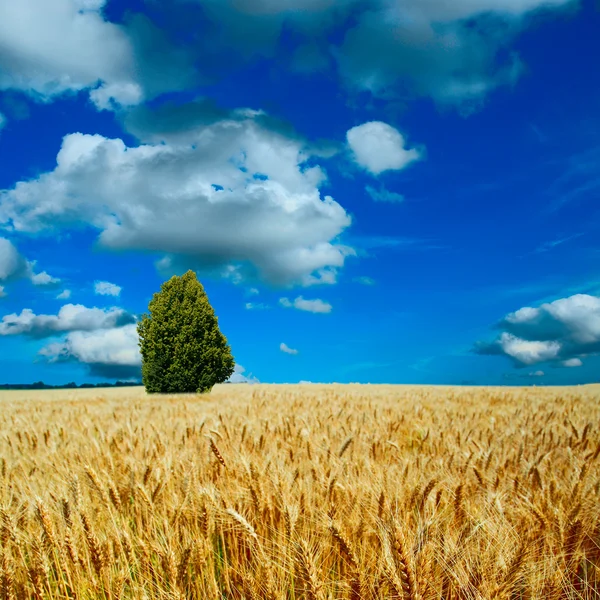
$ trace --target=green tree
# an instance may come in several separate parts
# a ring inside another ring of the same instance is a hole
[[[149,304],[149,314],[144,314],[138,325],[139,343],[142,359],[142,381],[148,393],[205,393],[210,391],[215,384],[224,382],[233,374],[235,362],[225,336],[219,330],[217,318],[205,292],[195,273],[190,270],[181,277],[175,276],[163,284],[160,292],[155,293]]]

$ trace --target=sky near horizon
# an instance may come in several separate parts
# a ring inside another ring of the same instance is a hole
[[[136,321],[164,280],[193,268],[203,284],[238,364],[233,380],[453,384],[574,384],[600,382],[600,4],[581,0],[21,0],[0,0],[0,382],[98,382],[139,376]]]

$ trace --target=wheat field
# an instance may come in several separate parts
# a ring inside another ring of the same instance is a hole
[[[477,388],[335,385],[221,385],[206,396],[146,396],[142,388],[73,391],[3,392],[0,396],[0,599],[307,599],[518,599],[600,598],[600,385],[571,388]]]

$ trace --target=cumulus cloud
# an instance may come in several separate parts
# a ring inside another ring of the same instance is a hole
[[[139,85],[131,82],[124,82],[126,83],[104,84],[90,92],[90,99],[99,110],[107,110],[116,109],[125,106],[129,106],[137,104],[143,99],[142,91]]]
[[[94,290],[95,294],[100,295],[110,296],[117,297],[120,295],[122,288],[115,284],[105,281],[94,281]]]
[[[103,97],[92,98],[101,104],[107,102],[110,96],[118,102],[130,103],[131,93],[127,86],[135,86],[135,72],[136,68],[132,44],[122,27],[108,22],[103,18],[102,11],[105,1],[75,0],[21,0],[17,2],[3,3],[0,13],[0,89],[16,89],[45,100],[64,93],[95,87],[100,81]]]
[[[0,224],[24,232],[48,232],[84,221],[100,231],[99,242],[104,248],[148,250],[167,254],[161,264],[165,268],[188,268],[222,270],[232,265],[238,273],[248,277],[257,276],[275,285],[335,283],[337,272],[354,250],[337,242],[338,237],[352,222],[342,206],[329,196],[322,197],[318,188],[327,179],[323,169],[309,162],[311,155],[302,141],[263,127],[255,112],[248,111],[245,117],[225,120],[182,133],[163,144],[146,144],[128,148],[122,140],[75,133],[64,138],[55,169],[29,181],[20,182],[13,189],[0,191]]]
[[[537,371],[531,372],[529,374],[530,377],[540,377],[544,376],[544,371],[538,370]]]
[[[247,302],[244,307],[248,310],[264,310],[269,308],[269,306],[263,303],[257,303]]]
[[[64,290],[56,296],[56,299],[69,299],[71,296],[71,290],[67,289]]]
[[[488,92],[500,86],[513,84],[523,70],[519,57],[511,49],[511,43],[531,23],[530,14],[540,9],[552,14],[578,5],[576,0],[412,0],[392,2],[388,0],[294,0],[283,2],[275,0],[194,0],[202,9],[202,22],[190,20],[190,32],[202,26],[204,19],[212,24],[203,31],[200,53],[208,48],[216,59],[203,67],[206,74],[236,68],[244,60],[249,61],[258,56],[275,57],[289,68],[287,54],[283,48],[284,31],[292,31],[300,42],[293,55],[290,65],[300,71],[326,68],[333,60],[337,63],[337,71],[350,89],[369,92],[386,97],[392,95],[432,97],[441,106],[456,106],[465,112],[479,106]]]
[[[241,365],[235,364],[234,368],[234,372],[229,379],[228,382],[233,383],[248,383],[252,384],[259,383],[259,380],[250,373],[246,373],[246,369]]]
[[[548,361],[555,366],[572,367],[582,366],[581,357],[600,353],[600,297],[583,294],[578,294],[543,304],[539,307],[524,307],[506,316],[496,327],[503,330],[498,339],[491,343],[479,343],[476,347],[477,353],[502,355],[512,358],[517,366],[530,365]]]
[[[0,281],[8,282],[20,279],[29,279],[35,286],[49,286],[59,283],[60,279],[51,276],[45,271],[38,273],[35,272],[36,261],[29,261],[22,256],[12,242],[5,238],[0,237]]]
[[[389,190],[382,186],[378,188],[375,188],[371,186],[366,186],[366,190],[369,196],[376,202],[399,203],[404,202],[404,197],[403,195]]]
[[[499,325],[517,335],[525,335],[533,339],[548,339],[554,337],[566,338],[573,344],[594,344],[600,340],[600,297],[583,294],[579,294],[566,298],[559,299],[553,302],[544,304],[538,308],[526,307],[508,315]]]
[[[582,366],[583,363],[581,359],[577,358],[572,358],[562,361],[560,364],[560,366],[568,368],[573,368]]]
[[[46,271],[44,271],[36,274],[32,272],[30,276],[30,280],[34,285],[38,285],[45,286],[60,283],[60,279],[49,275]]]
[[[200,82],[212,82],[260,56],[272,58],[285,68],[306,72],[333,66],[350,89],[381,95],[430,96],[443,106],[477,106],[491,89],[513,83],[524,69],[509,45],[530,24],[529,14],[541,8],[553,13],[578,4],[575,0],[421,0],[394,2],[387,0],[194,0],[155,4],[152,11],[164,28],[173,28],[167,36],[145,15],[130,11],[119,25],[106,20],[103,10],[107,0],[22,0],[8,3],[0,9],[0,89],[17,89],[46,100],[63,93],[89,89],[91,99],[99,109],[127,106],[169,91],[192,89]],[[295,45],[291,53],[282,44],[291,30]],[[185,48],[171,41],[185,38]]]
[[[280,298],[279,303],[283,306],[289,308],[295,308],[299,310],[315,313],[330,313],[332,309],[332,305],[320,299],[308,300],[310,299],[305,299],[301,296],[298,296],[295,300],[291,301],[287,297]]]
[[[93,331],[70,331],[62,341],[50,344],[41,349],[39,354],[44,357],[50,362],[74,361],[87,366],[91,375],[111,379],[128,379],[141,377],[141,357],[139,351],[136,324],[129,324],[124,326]]]
[[[20,254],[15,246],[7,238],[0,238],[0,280],[4,281],[26,277],[28,264],[25,258]]]
[[[20,314],[13,313],[4,316],[0,322],[0,336],[24,335],[36,338],[50,337],[68,331],[91,331],[121,327],[135,322],[134,316],[122,309],[115,307],[107,309],[93,308],[88,308],[82,305],[67,304],[59,309],[58,315],[37,315],[30,309],[23,309]]]
[[[6,295],[5,289],[3,285],[2,287],[0,284],[0,298],[5,297]]]
[[[406,149],[406,142],[402,134],[396,129],[388,124],[378,121],[372,121],[352,128],[346,134],[347,142],[356,163],[373,174],[378,175],[387,170],[401,170],[421,157],[421,152],[414,148]]]
[[[107,0],[22,0],[3,5],[0,9],[0,90],[19,90],[39,100],[49,101],[63,94],[88,90],[91,102],[100,110],[118,110],[132,106],[166,92],[178,91],[192,87],[199,79],[193,64],[197,57],[172,43],[167,35],[143,14],[129,11],[125,14],[123,22],[118,24],[107,21],[104,10]]]
[[[533,341],[522,339],[505,332],[503,332],[498,343],[499,347],[503,353],[521,363],[525,365],[530,365],[535,364],[556,358],[560,351],[560,344],[555,341]]]
[[[527,14],[540,8],[557,10],[576,3],[568,0],[459,0],[452,2],[441,0],[410,0],[403,2],[377,1],[368,2],[369,8],[362,13],[353,27],[347,31],[341,46],[335,53],[342,75],[350,86],[378,94],[389,93],[390,88],[408,89],[416,95],[433,97],[440,105],[476,108],[488,92],[499,86],[512,84],[522,72],[521,62],[516,54],[509,51],[510,43],[528,24]],[[504,51],[506,58],[499,60],[499,55]]]
[[[284,343],[280,343],[280,350],[285,353],[288,354],[292,355],[296,355],[298,354],[298,350],[297,349],[293,349],[288,346]]]

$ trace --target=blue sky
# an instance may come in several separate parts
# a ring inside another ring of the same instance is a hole
[[[600,43],[599,5],[581,0],[408,0],[402,3],[389,0],[126,0],[0,0],[0,382],[96,382],[133,377],[140,371],[134,323],[165,279],[193,268],[204,285],[239,365],[235,380],[394,383],[575,384],[599,381],[600,353]]]

